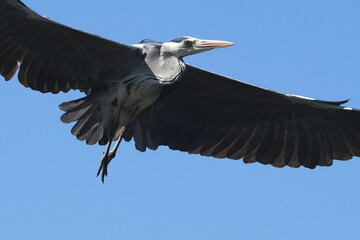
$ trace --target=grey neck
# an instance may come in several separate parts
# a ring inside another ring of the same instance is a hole
[[[180,79],[184,72],[186,68],[186,66],[182,59],[178,59],[177,57],[170,55],[164,54],[166,55],[161,55],[161,49],[159,48],[152,47],[148,49],[145,59],[145,61],[152,72],[155,76],[160,82],[162,84],[171,84],[175,82]]]

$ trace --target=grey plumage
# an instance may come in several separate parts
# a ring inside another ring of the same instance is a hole
[[[182,57],[221,47],[231,46],[231,42],[203,40],[190,37],[181,37],[165,43],[146,40],[134,45],[127,45],[105,39],[61,25],[38,15],[17,0],[0,0],[0,74],[7,80],[11,80],[19,67],[18,79],[21,84],[34,90],[55,93],[78,89],[87,95],[83,98],[63,103],[58,107],[65,112],[60,119],[65,123],[76,122],[71,131],[78,139],[90,144],[108,144],[99,169],[102,173],[102,181],[107,173],[107,165],[114,156],[122,138],[128,141],[134,138],[136,149],[143,151],[165,145],[172,149],[219,158],[242,159],[247,163],[258,162],[279,167],[285,166],[314,168],[318,165],[323,166],[330,166],[334,159],[347,160],[360,155],[360,110],[342,107],[348,101],[334,102],[323,101],[275,92],[250,85],[185,64]],[[114,150],[110,150],[111,142],[117,140]]]

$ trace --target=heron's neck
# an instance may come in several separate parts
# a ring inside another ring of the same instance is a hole
[[[180,79],[185,70],[186,66],[184,62],[180,59],[174,56],[161,56],[157,58],[153,58],[150,60],[146,62],[153,73],[159,80],[162,84],[170,84]]]

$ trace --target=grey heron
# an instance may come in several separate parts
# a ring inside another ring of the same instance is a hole
[[[77,138],[91,145],[98,143],[107,146],[102,158],[98,172],[104,180],[109,162],[113,159],[122,140],[129,141],[134,138],[136,149],[143,151],[164,145],[172,149],[219,158],[240,159],[247,163],[258,162],[279,167],[285,166],[314,168],[318,166],[331,166],[334,159],[347,160],[360,155],[360,110],[341,106],[348,100],[335,102],[317,100],[273,91],[257,87],[206,71],[184,63],[183,57],[217,48],[231,46],[232,42],[207,40],[203,40],[191,37],[180,37],[168,42],[143,41],[138,44],[128,45],[109,40],[64,26],[36,13],[17,0],[0,0],[0,73],[7,81],[12,79],[19,68],[18,79],[23,86],[45,93],[67,92],[72,89],[84,92],[86,96],[80,99],[62,103],[59,107],[65,112],[60,119],[66,123],[76,122],[71,131]],[[112,141],[116,141],[115,146],[111,149]]]

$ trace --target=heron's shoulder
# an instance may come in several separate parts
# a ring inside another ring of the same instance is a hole
[[[154,43],[150,44],[146,43],[141,43],[137,44],[134,44],[130,46],[141,49],[144,54],[155,53],[160,53],[161,48],[161,44],[159,43]]]

